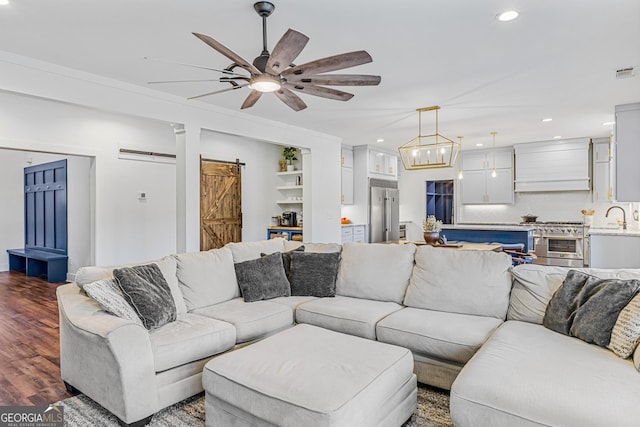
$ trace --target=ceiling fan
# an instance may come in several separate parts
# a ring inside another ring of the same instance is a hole
[[[349,74],[324,74],[330,72],[373,62],[371,56],[365,51],[356,51],[323,58],[300,65],[291,64],[304,48],[309,40],[308,36],[289,28],[274,47],[271,54],[267,49],[267,32],[266,21],[276,7],[270,2],[260,1],[254,4],[255,11],[262,17],[263,27],[263,49],[260,55],[251,63],[208,35],[197,33],[192,34],[233,62],[230,66],[223,70],[213,70],[226,74],[218,81],[232,84],[229,88],[199,95],[188,98],[194,99],[234,90],[248,86],[251,90],[240,109],[252,107],[260,98],[264,92],[272,92],[283,102],[295,111],[299,111],[307,107],[303,100],[292,91],[335,100],[346,101],[352,98],[353,94],[331,88],[326,86],[358,86],[379,85],[381,76]],[[237,66],[248,72],[249,76],[233,71]]]

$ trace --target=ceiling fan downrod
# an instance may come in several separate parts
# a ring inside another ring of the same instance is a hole
[[[260,55],[254,59],[253,64],[259,70],[264,73],[270,54],[267,47],[267,18],[272,14],[275,9],[275,7],[273,3],[265,1],[262,1],[254,3],[254,8],[258,15],[262,17],[263,37],[263,49]]]

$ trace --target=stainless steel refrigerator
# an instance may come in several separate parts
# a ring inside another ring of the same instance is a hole
[[[375,180],[371,178],[370,185],[370,205],[369,218],[370,242],[373,243],[399,240],[399,195],[396,181]]]

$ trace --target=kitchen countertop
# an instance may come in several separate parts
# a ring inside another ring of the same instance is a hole
[[[640,237],[640,230],[635,229],[631,229],[623,230],[621,227],[615,228],[606,227],[606,228],[591,227],[588,232],[589,235],[604,235],[621,236]]]
[[[499,223],[501,224],[493,223],[462,223],[458,224],[443,224],[443,229],[468,229],[487,230],[510,231],[519,231],[532,230],[535,228],[530,225],[528,226],[524,224],[514,223]]]
[[[350,223],[348,224],[341,224],[342,227],[347,227],[360,226],[364,226],[365,224]]]

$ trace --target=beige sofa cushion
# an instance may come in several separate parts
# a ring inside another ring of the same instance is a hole
[[[209,357],[234,347],[236,340],[235,328],[229,323],[193,314],[187,313],[179,316],[177,320],[166,324],[149,332],[154,361],[155,371],[160,372],[194,361]]]
[[[376,324],[376,340],[408,348],[415,354],[443,360],[456,362],[462,365],[468,361],[480,347],[504,321],[491,317],[442,312],[408,307],[389,315]]]
[[[482,425],[492,426],[637,426],[640,419],[640,377],[631,361],[619,358],[609,350],[552,331],[540,325],[516,321],[506,321],[488,340],[465,366],[456,379],[451,390],[450,410],[454,425],[462,427]]]
[[[284,304],[280,304],[269,301],[264,301],[246,302],[241,298],[235,298],[235,299],[218,304],[200,308],[193,311],[193,313],[215,319],[221,320],[232,324],[236,330],[236,342],[241,343],[263,338],[280,330],[293,326],[294,322],[294,317],[293,308]]]
[[[529,264],[523,264],[512,268],[513,283],[507,316],[507,320],[517,320],[541,324],[548,304],[555,291],[560,287],[570,269],[577,270],[603,279],[610,278],[615,278],[623,280],[632,279],[640,279],[640,269],[608,269],[574,268]]]
[[[296,319],[298,323],[310,324],[335,331],[370,339],[376,340],[376,324],[382,319],[392,313],[402,309],[402,306],[394,302],[378,301],[340,296],[329,298],[321,298],[296,306]]]
[[[512,261],[510,255],[490,251],[458,250],[447,248],[438,248],[426,245],[418,248],[415,257],[416,263],[404,301],[405,306],[455,313],[494,317],[503,320],[507,313],[512,280],[510,270]]]
[[[81,267],[76,273],[75,278],[75,283],[82,289],[87,284],[100,280],[109,279],[113,279],[113,270],[117,268],[128,267],[132,267],[138,265],[144,265],[153,263],[157,264],[169,286],[176,308],[177,314],[185,314],[187,310],[177,278],[177,267],[176,260],[171,256],[166,256],[159,260],[146,262],[135,264],[130,264],[119,266],[100,267],[92,266]]]
[[[208,251],[178,254],[174,256],[177,261],[177,275],[186,306],[189,311],[199,308],[230,300],[241,295],[238,285],[231,251],[227,247]]]
[[[388,301],[401,304],[403,300],[412,272],[416,247],[411,244],[371,244],[347,242],[343,246],[341,262],[336,283],[336,294],[344,296],[382,301]]]
[[[304,245],[304,251],[307,252],[320,253],[335,252],[339,252],[342,250],[342,246],[337,243],[304,243],[296,241],[284,241],[284,251],[286,252],[294,250]]]
[[[276,238],[274,239],[250,242],[228,243],[225,247],[231,251],[234,263],[238,263],[259,258],[260,258],[262,253],[269,254],[276,252],[283,252],[285,248],[284,244],[285,240],[281,238]]]

